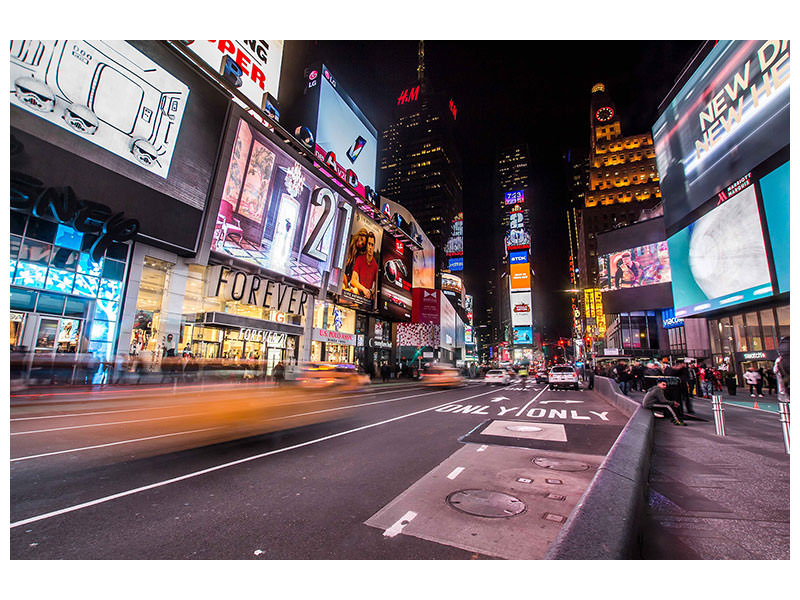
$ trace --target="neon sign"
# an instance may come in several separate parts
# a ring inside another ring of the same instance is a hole
[[[457,108],[452,98],[449,101],[449,108],[454,120],[456,120],[457,116]]]
[[[398,98],[397,105],[405,104],[406,102],[410,102],[418,100],[419,94],[419,90],[420,86],[418,84],[416,87],[403,90],[403,91]]]

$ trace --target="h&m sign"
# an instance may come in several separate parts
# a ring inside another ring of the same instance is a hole
[[[304,317],[309,294],[303,290],[290,285],[274,281],[265,277],[225,266],[217,265],[209,268],[207,282],[206,295],[212,297],[221,296],[226,299],[298,315]]]

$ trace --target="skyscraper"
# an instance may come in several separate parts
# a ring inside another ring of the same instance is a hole
[[[452,98],[436,91],[424,76],[424,43],[420,42],[417,80],[403,90],[399,90],[393,120],[382,133],[379,158],[379,193],[401,204],[414,214],[423,230],[437,249],[437,272],[447,268],[445,246],[449,241],[454,220],[463,209],[461,161],[455,136],[458,113],[457,106]]]
[[[590,107],[590,121],[589,186],[586,192],[584,205],[577,213],[580,248],[578,253],[579,283],[582,288],[595,287],[598,269],[596,234],[635,222],[643,209],[652,209],[661,199],[652,135],[648,132],[623,137],[620,119],[614,104],[601,82],[592,87]]]

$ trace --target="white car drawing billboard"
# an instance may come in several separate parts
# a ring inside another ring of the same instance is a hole
[[[123,41],[63,41],[15,40],[10,44],[10,99],[11,103],[81,137],[162,177],[167,177],[189,91],[188,87],[157,64]]]

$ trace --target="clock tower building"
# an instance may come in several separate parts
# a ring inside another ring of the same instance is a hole
[[[633,223],[639,219],[643,209],[651,209],[661,202],[658,173],[656,167],[655,153],[651,132],[623,137],[620,118],[614,104],[602,83],[598,83],[592,87],[590,106],[590,129],[589,184],[585,194],[584,206],[577,211],[576,220],[580,240],[578,256],[579,270],[579,283],[581,288],[594,288],[597,283],[598,263],[596,234]]]

